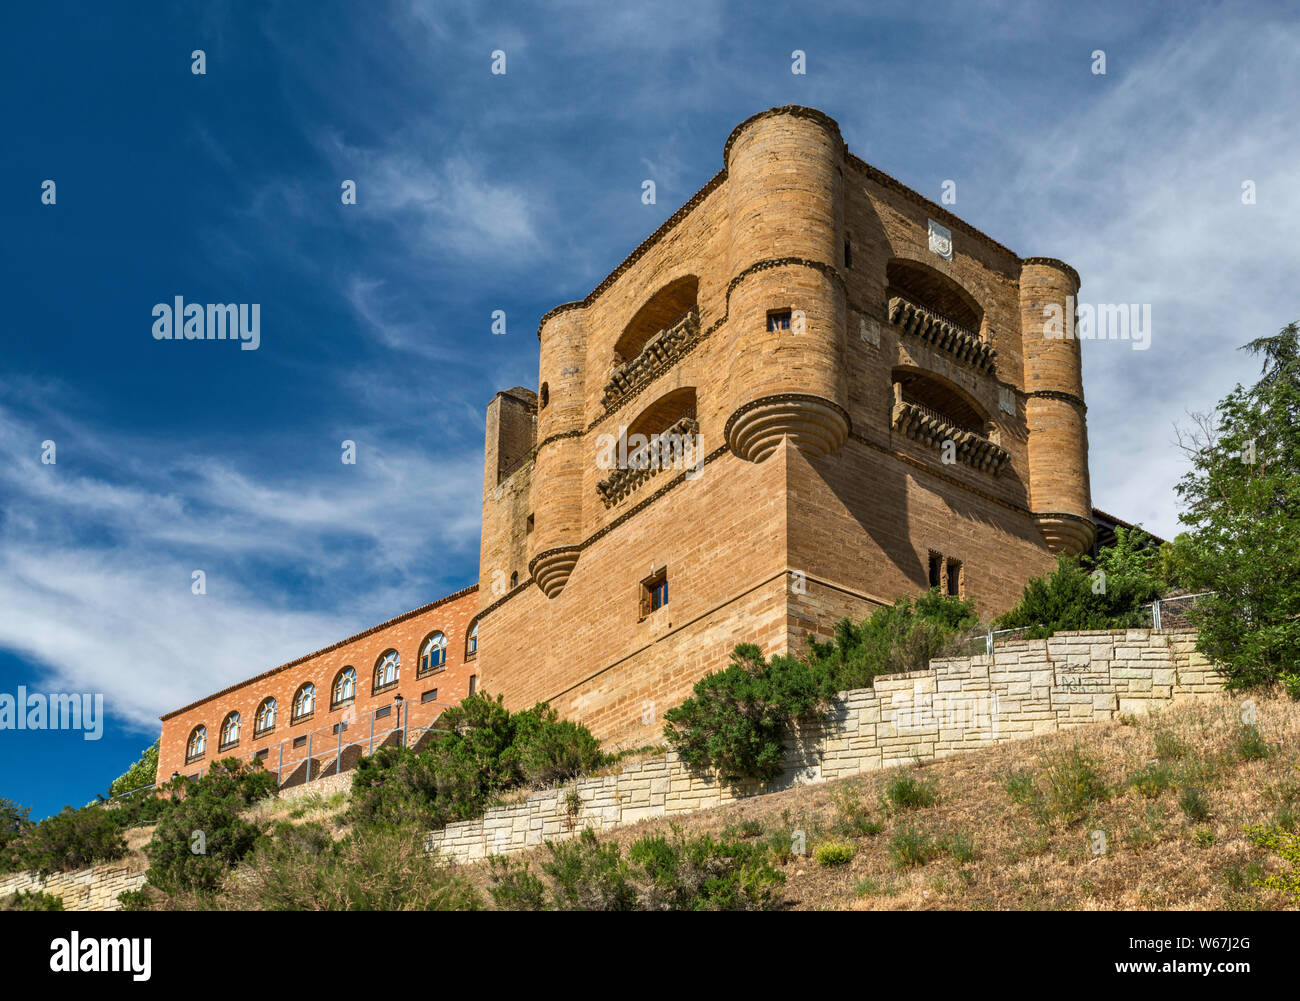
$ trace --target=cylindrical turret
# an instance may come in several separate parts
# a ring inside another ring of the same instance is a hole
[[[729,232],[728,257],[731,280],[727,326],[729,368],[727,441],[732,450],[746,459],[761,460],[787,436],[809,455],[827,455],[843,444],[848,432],[845,350],[846,312],[845,289],[836,264],[843,237],[843,142],[834,120],[809,109],[788,106],[753,116],[734,130],[726,145]]]
[[[1037,522],[1052,552],[1073,554],[1089,550],[1095,536],[1089,484],[1085,403],[1083,397],[1080,347],[1074,327],[1079,276],[1065,263],[1050,258],[1028,258],[1021,261],[1020,296],[1028,445],[1030,502]]]
[[[548,598],[561,593],[578,558],[582,527],[582,489],[584,409],[584,385],[586,354],[584,310],[570,307],[546,316],[541,329],[539,369],[542,383],[538,404],[538,446],[532,482],[533,526],[528,545],[529,569],[535,581]]]

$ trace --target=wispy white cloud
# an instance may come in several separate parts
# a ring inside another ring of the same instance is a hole
[[[198,457],[165,443],[90,429],[64,414],[56,423],[45,397],[16,399],[11,385],[0,396],[0,487],[6,498],[0,538],[0,644],[41,666],[46,674],[31,683],[104,693],[109,710],[147,730],[160,713],[326,644],[465,583],[439,571],[440,561],[452,555],[463,562],[477,551],[481,455],[477,449],[412,451],[385,445],[381,430],[359,433],[357,465],[326,470],[261,469],[228,458]],[[40,464],[40,442],[52,435],[59,450],[55,465]],[[190,576],[197,568],[207,575],[207,594],[193,595]],[[122,458],[147,454],[147,463]]]

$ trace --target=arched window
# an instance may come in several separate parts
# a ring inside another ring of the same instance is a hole
[[[332,707],[336,707],[350,703],[355,700],[357,678],[355,669],[348,665],[342,669],[335,678],[332,690]]]
[[[241,715],[237,712],[231,712],[226,717],[222,725],[220,735],[220,749],[223,750],[239,743],[241,729]]]
[[[258,736],[269,732],[275,728],[277,713],[277,703],[275,697],[267,697],[259,706],[256,713],[254,736]]]
[[[471,629],[466,642],[466,658],[468,659],[473,657],[477,654],[478,636],[478,624],[476,622]]]
[[[425,640],[421,649],[419,674],[424,675],[438,670],[445,666],[446,660],[447,638],[441,631],[436,631]]]
[[[398,683],[400,672],[400,657],[396,650],[389,650],[381,655],[375,666],[372,693],[377,693],[392,687]]]
[[[314,684],[309,682],[302,685],[295,694],[292,709],[292,721],[296,721],[312,715],[314,711],[316,693]]]
[[[193,729],[187,743],[186,758],[187,762],[192,761],[204,755],[206,747],[206,727],[200,724]]]

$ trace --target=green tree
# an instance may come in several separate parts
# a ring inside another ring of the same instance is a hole
[[[140,759],[125,772],[111,783],[108,790],[108,797],[118,796],[136,789],[153,784],[156,778],[160,745],[160,739],[144,750]]]
[[[11,800],[0,797],[0,873],[12,871],[17,867],[9,853],[10,846],[16,843],[23,834],[33,826],[29,818],[30,808],[19,806]]]
[[[1180,443],[1193,466],[1176,488],[1186,507],[1179,519],[1190,528],[1175,541],[1175,564],[1184,585],[1196,591],[1215,591],[1191,612],[1199,633],[1197,648],[1219,664],[1231,688],[1239,689],[1280,680],[1292,691],[1300,690],[1300,328],[1293,322],[1275,335],[1251,341],[1243,349],[1263,358],[1262,377],[1251,389],[1236,385],[1211,414],[1193,414],[1194,428],[1180,432]]]
[[[1167,556],[1144,531],[1117,526],[1115,545],[1100,550],[1097,558],[1061,556],[1053,573],[1029,581],[1018,604],[995,621],[997,628],[1025,628],[1027,638],[1042,638],[1061,630],[1089,630],[1127,628],[1150,624],[1144,607],[1160,596],[1170,585]]]

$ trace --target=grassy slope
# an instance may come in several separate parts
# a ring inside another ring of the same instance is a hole
[[[1249,885],[1255,875],[1276,870],[1277,861],[1250,843],[1241,831],[1246,824],[1278,822],[1300,831],[1300,703],[1256,696],[1258,732],[1269,748],[1267,758],[1246,759],[1238,745],[1241,698],[1225,696],[1142,717],[1014,743],[942,759],[794,789],[695,814],[677,821],[686,833],[741,834],[788,845],[792,830],[805,831],[807,855],[784,862],[788,903],[796,909],[1236,909],[1293,907],[1278,893]],[[1095,763],[1107,793],[1086,804],[1077,820],[1038,816],[1032,807],[1015,804],[1004,785],[1006,774],[1019,771],[1044,788],[1047,762],[1076,748]],[[973,846],[974,858],[963,862],[947,851],[918,867],[901,869],[889,845],[906,828],[937,843],[960,834]],[[900,774],[932,785],[938,797],[932,806],[908,810],[886,807],[881,795]],[[811,858],[818,844],[829,839],[852,841],[857,853],[845,866],[823,867]],[[640,836],[670,829],[669,821],[648,821],[602,835],[625,846]],[[1180,793],[1190,785],[1202,788],[1208,817],[1190,820],[1180,805]],[[1099,828],[1106,832],[1106,853],[1094,855],[1089,834]],[[475,883],[487,886],[486,865],[462,868]],[[853,832],[849,820],[881,827],[874,836]],[[1145,792],[1132,784],[1143,773],[1149,778]],[[529,854],[544,860],[545,848]]]

